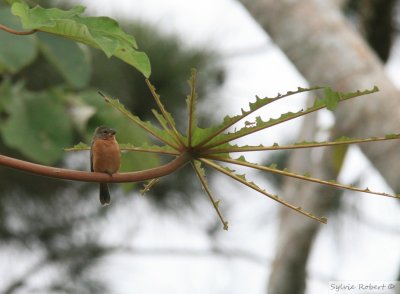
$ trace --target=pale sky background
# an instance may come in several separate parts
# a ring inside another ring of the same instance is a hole
[[[210,204],[206,201],[199,203],[199,212],[174,217],[156,214],[146,201],[139,197],[106,220],[104,241],[114,245],[123,244],[140,250],[136,253],[127,251],[110,256],[101,266],[100,271],[115,288],[117,294],[140,293],[179,294],[183,293],[238,294],[245,293],[264,294],[269,270],[268,266],[274,257],[276,233],[278,222],[276,216],[279,205],[219,175],[211,181],[212,188],[223,199],[222,208],[231,225],[229,231],[217,233],[215,241],[209,239],[202,229],[207,224],[218,220]],[[85,1],[89,14],[134,19],[152,23],[167,33],[178,34],[186,45],[213,48],[221,53],[227,73],[227,80],[216,103],[220,106],[224,105],[223,112],[229,114],[235,113],[256,95],[271,96],[308,84],[237,1],[227,0],[212,1],[164,0],[113,0]],[[341,220],[331,219],[319,234],[309,265],[308,294],[327,293],[329,280],[395,280],[400,262],[400,236],[397,231],[400,223],[399,206],[394,200],[370,195],[347,193],[345,197],[348,207],[357,206],[358,214],[349,211]],[[355,146],[346,160],[346,166],[341,176],[343,182],[349,182],[361,176],[361,188],[366,186],[379,191],[392,192]],[[281,127],[270,128],[264,136],[257,136],[246,143],[265,144],[294,140],[301,121],[295,120]],[[262,115],[273,115],[302,108],[305,97],[297,96],[275,105],[268,111],[263,111]],[[393,77],[399,74],[399,61],[397,48],[387,70]],[[209,253],[216,248],[228,254],[232,251],[245,252],[253,256],[229,257]],[[321,127],[328,127],[332,122],[332,116],[326,111],[320,117]],[[356,219],[359,217],[379,226],[393,228],[394,233],[374,228]],[[132,232],[124,232],[124,222],[138,222],[138,229]],[[152,249],[162,252],[163,248],[174,249],[177,253],[152,255]],[[256,162],[260,156],[252,155],[248,159]],[[260,183],[261,175],[251,173]],[[221,116],[222,109],[216,115]]]

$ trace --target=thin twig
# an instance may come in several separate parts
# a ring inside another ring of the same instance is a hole
[[[118,173],[111,176],[105,173],[91,172],[79,171],[75,170],[52,167],[33,163],[1,155],[0,156],[0,165],[6,166],[12,168],[43,176],[60,179],[90,182],[118,183],[129,182],[138,182],[153,179],[167,175],[179,169],[188,163],[191,158],[187,153],[182,153],[181,155],[167,164],[157,167],[140,171],[124,173]]]
[[[2,30],[15,35],[30,35],[35,33],[39,30],[35,29],[28,31],[18,31],[1,24],[0,25],[0,30]]]

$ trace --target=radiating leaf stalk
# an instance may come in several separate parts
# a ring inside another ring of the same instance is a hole
[[[180,147],[184,147],[185,143],[182,141],[180,133],[176,130],[175,124],[171,115],[166,110],[164,106],[161,102],[160,97],[156,92],[155,88],[148,79],[146,79],[146,83],[151,92],[153,97],[155,100],[158,107],[166,121],[169,127],[172,131],[174,135],[174,136],[179,142]]]
[[[160,180],[160,178],[156,178],[151,180],[146,184],[145,184],[143,189],[141,190],[140,191],[141,195],[144,195],[146,193],[157,184]]]
[[[152,109],[152,112],[155,117],[163,128],[177,144],[180,145],[180,143],[173,132],[167,125],[165,120],[163,116],[154,109]]]
[[[247,111],[242,110],[242,114],[233,117],[229,117],[228,122],[224,123],[216,130],[210,135],[196,145],[196,148],[200,148],[212,139],[232,126],[249,115],[253,113],[263,107],[271,103],[279,100],[283,98],[304,92],[308,92],[323,89],[324,87],[315,86],[310,88],[303,88],[299,87],[296,91],[289,91],[285,94],[278,93],[277,97],[269,98],[268,97],[262,98],[256,96],[256,101],[249,104],[250,109]]]
[[[255,164],[242,160],[238,160],[209,155],[207,158],[224,162],[243,166],[269,172],[303,180],[316,183],[343,189],[354,191],[367,193],[377,195],[394,198],[400,198],[400,196],[393,195],[386,193],[372,191],[367,188],[363,189],[352,186],[336,183],[338,182],[318,179],[312,177],[308,174],[301,175],[287,171],[280,170],[273,167],[262,166]]]
[[[202,151],[202,154],[209,154],[228,153],[243,152],[262,151],[275,150],[279,150],[298,149],[305,148],[326,147],[339,145],[343,145],[364,143],[380,141],[399,139],[400,138],[400,134],[391,134],[386,136],[365,138],[360,139],[356,138],[341,137],[333,141],[315,142],[300,142],[289,145],[281,145],[275,144],[271,146],[261,146],[263,145],[255,146],[243,146],[231,145],[228,147],[217,147]]]
[[[192,146],[192,137],[195,127],[197,127],[196,114],[195,112],[196,108],[197,95],[196,90],[196,83],[197,71],[194,69],[192,69],[192,73],[191,78],[188,82],[191,90],[190,97],[189,95],[187,99],[188,111],[188,127],[187,131],[188,141],[188,147],[191,148]]]
[[[192,165],[201,183],[209,198],[212,203],[214,208],[220,219],[223,225],[223,230],[228,230],[228,221],[225,221],[219,207],[220,200],[215,200],[208,186],[207,179],[206,181],[205,173],[201,166],[200,162],[197,161],[195,162],[192,161]]]
[[[199,159],[201,162],[221,172],[235,180],[262,194],[276,201],[281,204],[302,214],[310,218],[318,221],[325,224],[327,223],[327,219],[324,217],[318,217],[298,206],[295,206],[273,194],[267,192],[259,187],[253,182],[249,182],[245,179],[217,164],[210,160],[201,158],[203,159]]]
[[[112,99],[100,92],[98,92],[105,100],[108,103],[123,114],[128,118],[134,122],[136,124],[148,132],[156,138],[167,145],[171,146],[175,149],[179,149],[179,146],[176,145],[162,136],[159,129],[153,126],[148,122],[144,122],[138,117],[134,115],[129,111],[116,99]]]
[[[326,107],[327,105],[324,99],[317,99],[314,104],[314,105],[304,110],[299,111],[294,113],[289,112],[276,119],[271,119],[267,121],[262,121],[259,116],[256,120],[256,126],[252,127],[244,127],[234,133],[223,134],[219,139],[209,144],[205,143],[200,151],[200,153],[202,149],[208,149],[251,134],[265,129],[288,121],[302,116],[316,111]],[[334,96],[342,101],[352,98],[373,93],[379,90],[375,86],[372,90],[359,91],[345,94]],[[333,101],[328,103],[333,104]]]
[[[126,151],[143,152],[150,153],[163,154],[168,155],[179,156],[181,153],[170,147],[168,145],[164,146],[152,145],[148,145],[146,142],[144,145],[140,146],[134,146],[130,144],[120,144],[120,150],[122,151]]]
[[[121,152],[128,151],[141,152],[152,153],[170,155],[175,156],[179,156],[181,152],[179,152],[167,145],[162,146],[154,145],[149,145],[145,143],[141,146],[135,146],[131,144],[119,144]],[[71,152],[80,151],[87,151],[91,149],[87,144],[81,142],[81,143],[78,144],[72,147],[62,149],[65,151]]]

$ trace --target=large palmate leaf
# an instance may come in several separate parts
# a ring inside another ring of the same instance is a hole
[[[279,94],[273,98],[256,98],[256,101],[249,104],[249,110],[241,110],[241,114],[232,117],[226,116],[221,124],[204,128],[198,126],[196,114],[197,94],[195,89],[196,83],[196,71],[192,71],[192,76],[189,81],[190,93],[186,99],[188,115],[186,134],[182,134],[177,130],[174,119],[161,102],[160,98],[150,81],[145,80],[160,111],[153,110],[154,116],[163,128],[158,128],[149,122],[144,122],[138,117],[129,112],[118,100],[109,98],[103,95],[107,102],[137,125],[155,137],[165,145],[161,146],[145,143],[141,145],[121,145],[121,149],[130,152],[143,152],[163,154],[177,157],[184,153],[190,158],[191,164],[201,184],[209,198],[221,221],[224,229],[228,229],[228,223],[222,215],[220,208],[220,201],[215,199],[207,182],[205,166],[213,169],[291,209],[322,223],[327,223],[327,218],[316,216],[299,206],[290,203],[277,195],[268,192],[255,183],[247,180],[246,176],[237,174],[227,166],[223,166],[218,163],[238,165],[262,171],[312,182],[337,188],[395,198],[400,198],[400,196],[381,192],[372,191],[367,188],[360,188],[349,185],[344,185],[332,180],[324,180],[312,177],[308,174],[301,175],[284,169],[278,169],[276,165],[264,166],[249,162],[242,156],[235,159],[231,157],[230,153],[241,152],[251,152],[272,150],[308,148],[363,143],[396,139],[400,139],[400,134],[390,134],[385,136],[360,139],[356,138],[341,137],[333,141],[315,142],[304,141],[282,146],[276,143],[271,146],[239,146],[231,144],[231,141],[318,110],[324,108],[332,110],[342,101],[356,97],[376,92],[378,90],[375,86],[372,90],[358,91],[349,94],[336,92],[329,88],[316,87],[308,88],[299,88],[295,91],[290,91],[283,95]],[[323,98],[316,98],[313,105],[303,110],[283,114],[277,118],[271,118],[265,121],[258,117],[254,123],[245,122],[244,127],[236,131],[223,133],[229,128],[245,118],[250,114],[275,101],[298,93],[309,92],[314,90],[323,90]],[[157,183],[159,179],[153,179],[144,187],[143,192],[147,191]],[[79,144],[70,150],[81,150],[88,149],[88,146]]]
[[[12,6],[12,13],[20,18],[23,26],[26,29],[36,30],[53,34],[68,38],[102,50],[108,57],[114,56],[133,66],[142,73],[145,77],[149,77],[151,72],[150,63],[146,54],[137,50],[138,48],[134,37],[124,32],[116,21],[107,17],[88,17],[82,16],[85,9],[83,6],[77,6],[69,10],[63,10],[56,8],[45,9],[39,6],[32,8],[23,3],[15,2]]]

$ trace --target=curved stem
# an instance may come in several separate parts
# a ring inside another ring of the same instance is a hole
[[[33,163],[1,155],[0,156],[0,165],[6,166],[12,168],[43,176],[68,180],[72,180],[90,182],[120,183],[127,182],[137,182],[165,176],[177,170],[182,167],[192,159],[188,153],[183,153],[177,157],[177,158],[166,164],[158,167],[135,172],[121,173],[114,174],[111,176],[105,173],[89,172],[66,169],[47,166]]]
[[[0,25],[0,30],[2,30],[12,34],[19,35],[29,35],[33,34],[38,31],[35,29],[28,31],[18,31],[1,24]]]

